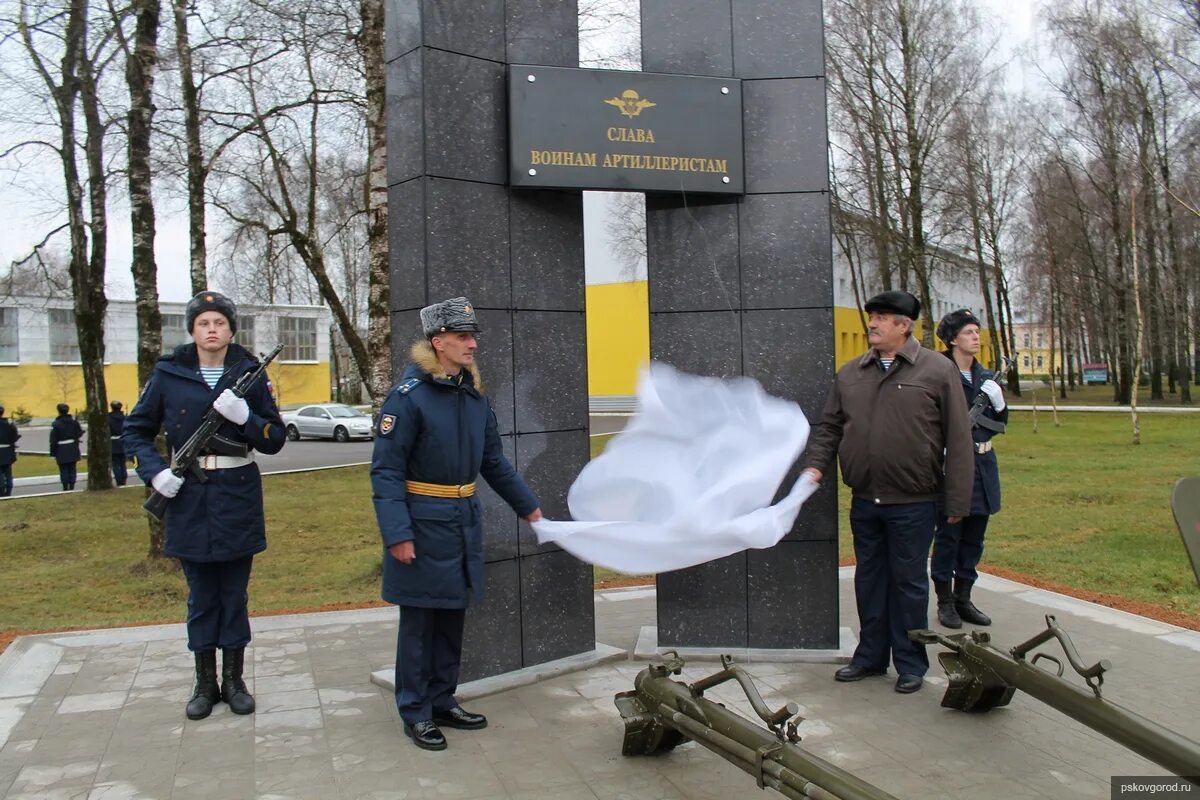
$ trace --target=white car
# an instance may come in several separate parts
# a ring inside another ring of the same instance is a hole
[[[282,418],[286,426],[288,440],[294,441],[304,438],[331,438],[339,442],[346,442],[352,439],[373,439],[372,418],[366,413],[344,404],[329,403],[304,406],[294,411],[281,413]]]

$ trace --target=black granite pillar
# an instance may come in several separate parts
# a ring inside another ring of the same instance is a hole
[[[575,67],[578,63],[577,10],[572,0],[388,0],[386,10],[389,220],[394,357],[397,368],[406,361],[409,344],[419,336],[418,309],[429,303],[464,294],[474,302],[485,332],[480,340],[479,367],[495,408],[506,453],[540,497],[547,517],[567,519],[566,491],[589,457],[582,201],[580,192],[520,191],[507,188],[506,63]],[[481,493],[485,511],[486,594],[483,603],[469,610],[462,679],[471,680],[591,650],[595,647],[591,569],[555,547],[538,548],[535,536],[490,489]]]
[[[832,263],[821,1],[815,0],[641,0],[644,71],[742,78],[746,195],[735,200],[660,194],[647,197],[648,258],[651,355],[687,371],[718,376],[747,375],[758,379],[770,393],[797,400],[811,421],[817,418],[833,374]],[[664,646],[836,649],[838,645],[837,526],[836,481],[831,479],[804,507],[793,531],[772,550],[748,552],[658,577],[658,644]]]

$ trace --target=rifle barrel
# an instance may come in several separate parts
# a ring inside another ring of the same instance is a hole
[[[1200,774],[1200,743],[1167,728],[1132,711],[1081,689],[1056,675],[1023,660],[1018,660],[991,645],[966,639],[955,640],[936,635],[936,640],[962,655],[967,663],[973,661],[994,672],[1004,683],[1026,693],[1177,775],[1190,779],[1194,784]]]

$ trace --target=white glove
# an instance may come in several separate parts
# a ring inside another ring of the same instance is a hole
[[[228,420],[238,425],[243,425],[248,420],[250,413],[248,405],[244,399],[239,397],[230,389],[226,389],[214,400],[213,407]]]
[[[152,487],[159,493],[168,498],[174,498],[178,493],[185,480],[173,474],[170,469],[164,469],[153,477],[151,483]]]
[[[1003,411],[1006,405],[1001,388],[994,380],[988,379],[983,382],[980,389],[988,398],[994,409],[998,412]]]

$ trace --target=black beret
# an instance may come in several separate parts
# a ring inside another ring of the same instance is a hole
[[[236,307],[232,300],[222,294],[212,291],[204,291],[195,295],[188,303],[186,309],[186,324],[188,332],[191,333],[196,317],[205,312],[216,311],[227,318],[232,332],[236,334]]]
[[[908,292],[900,290],[893,290],[880,293],[872,297],[865,303],[864,308],[868,313],[873,312],[900,314],[914,320],[919,319],[921,306],[919,300],[913,295]]]
[[[937,336],[948,348],[962,329],[968,325],[973,324],[981,328],[983,327],[979,320],[970,309],[960,309],[947,313],[939,323],[936,330]]]

